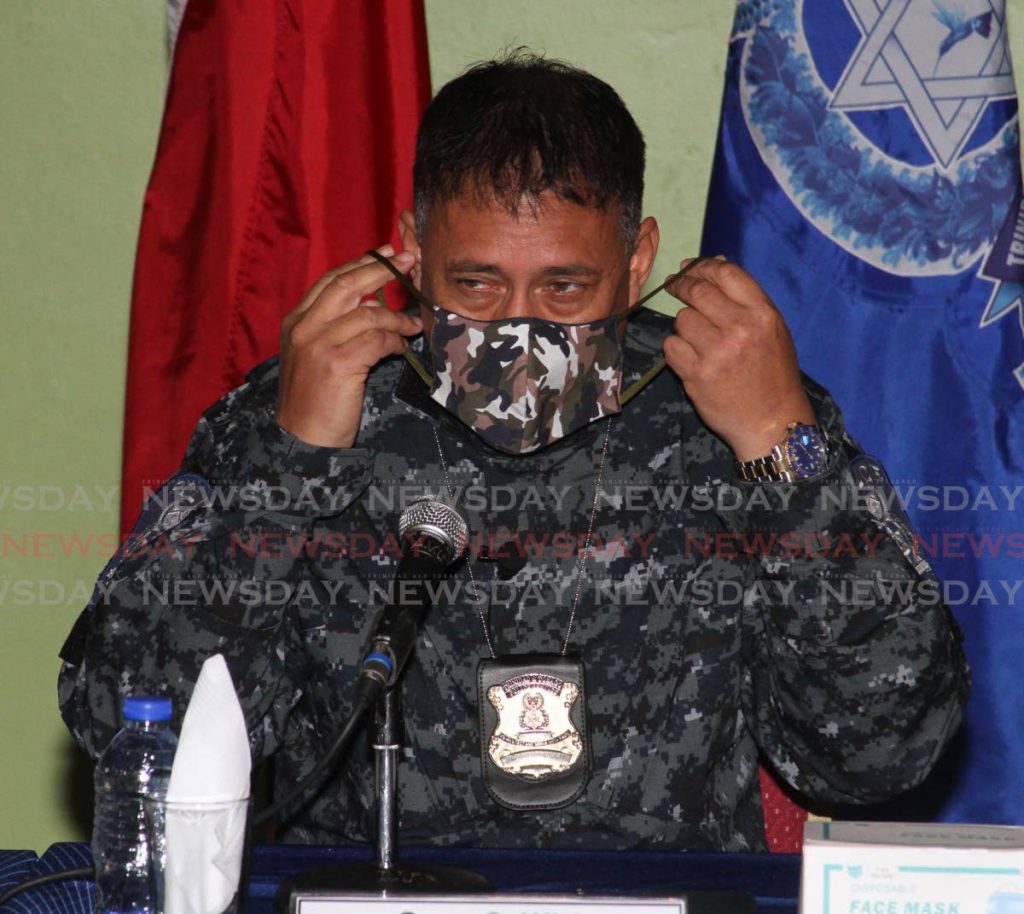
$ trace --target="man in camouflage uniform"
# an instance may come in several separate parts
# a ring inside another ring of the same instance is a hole
[[[380,248],[390,268],[368,256],[331,271],[284,321],[282,355],[259,366],[201,419],[178,475],[144,515],[133,541],[105,572],[62,652],[61,707],[69,727],[94,757],[117,730],[120,699],[133,692],[168,694],[182,714],[203,661],[217,651],[227,658],[249,726],[254,759],[276,754],[277,783],[289,788],[322,757],[347,716],[361,659],[398,561],[398,517],[414,497],[430,492],[451,499],[469,525],[469,549],[442,581],[401,682],[406,736],[399,776],[402,840],[504,846],[765,850],[757,771],[759,752],[796,791],[821,801],[872,802],[923,779],[958,725],[969,685],[956,627],[936,594],[934,577],[911,551],[907,523],[886,502],[883,473],[852,441],[829,394],[799,373],[792,343],[777,310],[747,273],[721,260],[702,261],[668,285],[669,293],[692,305],[673,318],[643,311],[623,320],[650,272],[658,239],[655,221],[640,218],[644,141],[613,90],[586,73],[529,58],[482,65],[445,87],[425,115],[416,151],[416,211],[402,213],[403,252]],[[561,808],[522,812],[497,805],[484,788],[476,674],[480,659],[564,648],[585,660],[592,773],[580,798]],[[315,799],[289,823],[287,838],[310,842],[366,841],[373,832],[372,766],[358,745]],[[741,480],[736,466],[769,455],[797,422],[828,434],[822,463],[786,482]],[[391,278],[391,269],[409,275],[428,302],[417,319],[362,301]]]

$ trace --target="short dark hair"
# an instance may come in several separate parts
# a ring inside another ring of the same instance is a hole
[[[417,230],[422,234],[430,206],[468,194],[482,200],[497,199],[514,215],[524,201],[535,208],[541,193],[548,190],[573,203],[602,209],[613,203],[620,206],[623,233],[629,250],[635,241],[641,217],[646,146],[642,134],[618,94],[607,83],[584,71],[557,60],[550,60],[519,48],[501,58],[476,64],[441,88],[427,108],[418,131],[414,169],[414,193]]]

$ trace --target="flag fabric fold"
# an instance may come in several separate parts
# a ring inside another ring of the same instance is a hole
[[[159,143],[145,199],[136,262],[130,326],[122,480],[121,527],[130,530],[146,487],[154,489],[176,468],[194,425],[205,408],[242,380],[249,369],[278,349],[280,321],[321,273],[385,241],[397,242],[397,215],[412,199],[412,166],[416,126],[430,93],[423,0],[270,0],[256,4],[189,0],[178,33]]]
[[[1020,824],[1024,774],[1024,694],[1016,675],[1024,645],[1024,539],[1020,519],[1024,514],[1024,237],[1017,109],[1003,0],[949,3],[921,0],[739,0],[730,44],[721,125],[705,219],[702,254],[724,254],[754,275],[783,312],[796,342],[802,368],[833,393],[855,438],[885,465],[918,533],[917,548],[943,581],[938,593],[958,616],[974,676],[974,692],[959,740],[926,783],[898,802],[859,815]]]

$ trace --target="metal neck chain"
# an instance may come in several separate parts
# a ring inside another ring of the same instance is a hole
[[[569,619],[560,652],[562,656],[566,655],[575,621],[582,590],[586,560],[592,544],[592,536],[608,449],[612,419],[608,417],[596,478],[594,494],[584,545],[580,552],[576,572],[576,586]],[[444,455],[436,425],[431,425],[450,501],[454,507],[454,491],[449,476],[448,465]],[[483,610],[478,603],[477,609],[487,646],[492,660],[497,657],[489,625]],[[467,562],[470,579],[475,588],[476,581],[473,572],[472,562]]]

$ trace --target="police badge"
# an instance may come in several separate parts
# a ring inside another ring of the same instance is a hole
[[[590,777],[590,758],[585,709],[583,668],[581,660],[556,654],[534,654],[481,660],[478,668],[480,732],[485,784],[490,796],[503,807],[520,810],[553,809],[570,804],[582,794]]]

